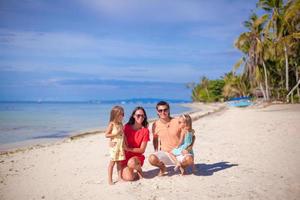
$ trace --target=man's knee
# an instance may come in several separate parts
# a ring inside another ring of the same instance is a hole
[[[189,155],[185,156],[185,157],[182,164],[186,167],[192,165],[194,162],[194,160],[192,156],[190,155]]]
[[[152,154],[148,157],[149,164],[150,163],[152,165],[157,165],[159,162],[159,160],[156,155]]]

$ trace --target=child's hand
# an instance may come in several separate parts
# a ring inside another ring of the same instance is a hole
[[[186,150],[182,150],[181,154],[182,153],[184,155],[188,154],[190,153]]]
[[[113,147],[118,143],[110,141],[109,142],[109,147],[113,148],[111,147]]]

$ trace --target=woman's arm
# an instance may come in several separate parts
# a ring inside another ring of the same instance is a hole
[[[147,146],[147,142],[145,141],[144,141],[140,144],[142,145],[138,148],[127,148],[126,150],[131,152],[143,154],[144,153]]]

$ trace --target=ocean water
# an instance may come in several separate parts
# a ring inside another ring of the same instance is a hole
[[[121,105],[125,110],[125,117],[123,122],[126,123],[133,109],[137,106],[143,106],[147,113],[148,119],[157,118],[155,108],[156,103],[152,102],[122,101],[112,101],[110,102],[39,102],[0,102],[0,145],[37,139],[56,139],[63,138],[89,130],[98,129],[104,130],[108,123],[110,110],[115,105]],[[190,109],[182,106],[182,104],[176,101],[170,103],[172,114],[176,114],[189,111]]]

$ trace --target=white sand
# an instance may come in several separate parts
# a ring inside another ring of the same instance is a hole
[[[232,108],[201,118],[194,123],[197,138],[194,146],[196,167],[199,171],[195,174],[187,175],[182,177],[173,173],[170,167],[170,176],[160,177],[155,176],[159,171],[145,162],[144,169],[148,178],[134,182],[119,182],[112,186],[107,185],[107,165],[109,160],[107,142],[103,134],[93,135],[75,140],[59,143],[47,146],[0,156],[0,199],[117,199],[198,199],[300,199],[300,105],[274,105],[263,109],[253,108]],[[146,157],[154,150],[150,141],[146,153]]]

